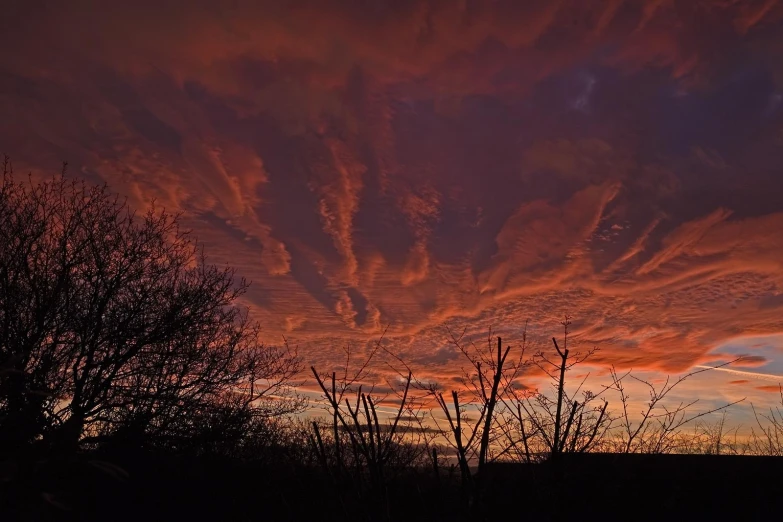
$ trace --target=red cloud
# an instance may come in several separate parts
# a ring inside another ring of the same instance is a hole
[[[670,372],[685,371],[729,338],[783,332],[783,276],[783,210],[779,198],[780,116],[768,107],[781,86],[780,2],[667,1],[387,2],[206,3],[202,2],[76,2],[51,3],[35,14],[22,4],[4,15],[15,23],[0,34],[2,143],[25,167],[46,173],[67,158],[76,174],[105,181],[141,208],[154,199],[183,215],[213,261],[234,266],[253,282],[247,302],[271,343],[287,335],[299,341],[305,355],[325,368],[337,363],[345,341],[365,345],[389,326],[386,340],[428,378],[447,380],[460,374],[457,361],[440,350],[450,329],[481,337],[492,324],[512,340],[530,318],[535,341],[545,344],[565,312],[580,320],[571,337],[576,349],[599,347],[595,364]],[[740,364],[751,368],[767,362],[753,354]]]

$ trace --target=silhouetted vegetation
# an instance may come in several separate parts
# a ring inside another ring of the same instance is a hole
[[[247,450],[264,431],[268,419],[298,411],[303,405],[290,387],[290,379],[300,371],[299,358],[292,350],[261,346],[257,326],[236,303],[249,286],[229,269],[207,264],[199,246],[180,229],[177,217],[155,209],[138,215],[104,187],[95,187],[59,176],[40,183],[16,180],[6,159],[0,189],[0,450],[5,458],[22,459],[33,449],[35,457],[66,455],[87,447],[107,446],[164,448],[179,452],[233,455]]]
[[[516,344],[489,333],[484,347],[456,334],[450,340],[467,365],[454,390],[420,381],[413,370],[380,339],[359,362],[347,347],[345,363],[337,369],[306,368],[293,347],[262,345],[258,326],[239,302],[249,285],[229,268],[209,264],[199,244],[180,228],[180,218],[153,207],[139,214],[107,190],[59,175],[39,183],[16,179],[6,158],[0,192],[0,508],[14,520],[261,519],[299,520],[309,518],[344,520],[483,520],[518,513],[534,520],[574,517],[627,518],[629,512],[608,513],[604,499],[592,497],[597,484],[624,489],[619,504],[659,499],[670,511],[657,517],[700,513],[680,493],[686,473],[721,470],[715,460],[629,456],[669,454],[734,455],[724,470],[752,474],[756,503],[775,489],[780,460],[739,459],[741,455],[782,455],[783,421],[780,410],[756,411],[757,427],[744,439],[725,426],[725,412],[734,402],[698,411],[696,401],[670,403],[671,391],[704,368],[658,385],[613,368],[598,392],[586,389],[586,376],[572,384],[569,371],[590,358],[597,349],[575,350],[569,340],[569,317],[564,319],[562,339],[532,353],[526,327]],[[382,355],[397,377],[386,382],[382,393],[373,386],[370,370]],[[647,388],[650,396],[639,415],[633,411],[626,384],[630,379]],[[321,395],[306,418],[307,401],[296,392],[297,381],[309,378]],[[692,495],[713,493],[721,487],[705,480],[700,486],[689,483]],[[545,390],[528,387],[532,375],[550,384]],[[666,468],[662,461],[688,467],[688,472]],[[707,422],[715,412],[723,414],[717,422]]]

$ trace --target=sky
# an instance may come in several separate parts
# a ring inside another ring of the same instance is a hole
[[[10,0],[0,22],[0,150],[12,156],[16,170],[49,176],[67,159],[70,175],[106,183],[139,210],[155,204],[180,213],[213,262],[233,266],[253,284],[244,302],[262,325],[265,342],[279,343],[284,335],[308,361],[326,369],[342,363],[344,345],[354,345],[358,357],[379,337],[424,378],[447,383],[461,373],[462,362],[448,340],[450,332],[482,337],[490,326],[511,342],[518,341],[527,320],[530,339],[544,347],[566,313],[571,316],[571,346],[600,348],[591,361],[599,374],[611,365],[660,377],[748,354],[746,361],[692,385],[707,401],[750,397],[757,402],[776,397],[776,377],[783,373],[783,2],[776,0],[442,0],[139,1],[129,2]]]

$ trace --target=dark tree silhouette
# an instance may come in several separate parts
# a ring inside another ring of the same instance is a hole
[[[208,264],[198,244],[179,228],[178,217],[153,208],[140,216],[106,189],[71,180],[62,174],[40,183],[16,181],[6,159],[0,188],[0,438],[9,451],[39,439],[64,448],[113,436],[176,443],[203,429],[222,430],[215,423],[242,427],[253,419],[297,410],[301,404],[288,386],[291,378],[301,369],[294,350],[265,348],[258,341],[258,327],[236,303],[249,284],[235,278],[233,270]]]
[[[520,431],[525,442],[524,460],[530,462],[532,457],[542,457],[556,459],[561,453],[581,453],[597,449],[611,429],[613,418],[607,413],[608,401],[602,396],[607,392],[606,388],[597,394],[584,389],[586,376],[577,384],[576,389],[568,390],[566,374],[576,366],[586,361],[596,352],[595,348],[582,352],[572,352],[569,348],[569,333],[570,317],[566,315],[562,324],[564,329],[562,347],[553,336],[552,341],[557,358],[542,350],[533,357],[531,364],[550,380],[552,395],[538,391],[520,394],[511,389],[513,398],[507,403],[514,419],[513,427]]]
[[[503,347],[502,339],[498,336],[496,345],[490,329],[485,350],[471,343],[463,343],[464,332],[459,336],[451,335],[453,343],[471,365],[461,382],[467,392],[468,400],[461,399],[458,391],[452,389],[450,402],[437,388],[432,390],[435,399],[446,419],[446,427],[443,431],[448,445],[455,450],[463,487],[469,489],[475,487],[470,466],[470,461],[475,460],[479,474],[486,465],[506,453],[507,449],[498,451],[499,441],[507,432],[506,425],[508,421],[502,414],[503,401],[513,388],[524,367],[525,340],[517,356],[507,361],[512,346]],[[467,414],[468,407],[475,412],[476,418],[471,419]],[[437,420],[433,416],[433,422],[440,428]],[[449,402],[453,404],[453,414],[450,410]]]

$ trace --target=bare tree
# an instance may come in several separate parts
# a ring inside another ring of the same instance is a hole
[[[329,425],[313,421],[311,425],[310,442],[320,464],[334,484],[338,501],[347,515],[349,508],[345,498],[347,485],[361,495],[364,488],[365,470],[369,476],[369,494],[374,506],[380,506],[383,513],[372,513],[373,519],[389,518],[390,506],[386,491],[389,470],[413,467],[428,457],[427,433],[416,428],[422,425],[420,411],[412,394],[414,379],[409,369],[407,374],[396,372],[402,377],[398,387],[387,381],[390,394],[382,395],[374,393],[374,385],[365,392],[361,383],[367,376],[370,365],[380,351],[391,353],[382,346],[383,335],[356,370],[350,369],[352,351],[349,346],[346,350],[346,360],[341,377],[335,372],[325,375],[319,374],[315,367],[310,367],[326,402],[325,407],[331,418]],[[392,404],[393,410],[385,423],[379,415],[379,407]]]
[[[757,425],[752,431],[749,443],[751,452],[764,455],[783,456],[783,408],[783,386],[779,385],[780,401],[780,406],[772,407],[766,412],[758,412],[754,406],[752,407]]]
[[[569,333],[570,319],[567,315],[562,323],[564,331],[562,349],[553,336],[552,340],[557,358],[553,358],[542,350],[536,353],[529,363],[549,379],[552,394],[539,390],[521,392],[510,389],[506,410],[512,417],[508,431],[518,430],[517,437],[523,442],[524,454],[520,455],[517,447],[517,456],[527,462],[545,457],[554,458],[563,453],[587,452],[599,445],[612,424],[612,417],[607,413],[608,401],[603,397],[605,390],[597,393],[584,389],[587,375],[570,390],[566,374],[577,365],[582,363],[595,353],[595,348],[582,352],[572,352],[569,348]]]
[[[686,374],[673,381],[668,377],[659,387],[628,372],[620,376],[613,367],[610,371],[612,385],[606,389],[613,389],[619,394],[622,407],[619,413],[619,429],[614,432],[613,450],[622,453],[670,453],[681,449],[684,428],[695,421],[713,413],[724,411],[731,406],[740,403],[742,399],[700,412],[692,412],[692,407],[698,403],[698,399],[668,404],[666,400],[674,389],[687,379],[699,374],[734,363],[737,359],[712,367],[701,368]],[[634,419],[630,409],[630,397],[622,381],[628,377],[648,388],[649,397],[638,418]]]
[[[260,412],[289,411],[299,406],[289,387],[291,377],[299,371],[299,359],[293,351],[276,352],[259,344],[258,329],[237,305],[237,299],[247,291],[248,283],[236,279],[233,270],[208,264],[199,245],[180,229],[178,217],[153,208],[139,216],[106,188],[67,179],[64,174],[40,183],[16,181],[7,161],[0,188],[0,364],[7,370],[0,376],[0,436],[13,447],[41,438],[59,446],[72,446],[87,438],[130,429],[159,436],[179,423],[186,412],[192,417],[200,410],[217,405]],[[274,402],[263,400],[272,394],[285,400]]]
[[[485,349],[479,348],[473,343],[463,343],[464,332],[459,336],[452,335],[452,342],[470,364],[462,380],[463,391],[452,390],[448,401],[438,389],[430,390],[445,417],[447,425],[442,427],[434,416],[433,420],[445,437],[447,442],[455,452],[463,486],[468,488],[473,480],[469,464],[475,460],[479,474],[487,463],[504,454],[508,450],[500,448],[505,429],[505,417],[500,411],[509,392],[514,386],[524,367],[525,341],[516,357],[509,361],[511,346],[503,348],[502,339],[498,336],[496,345],[490,329]]]
[[[678,451],[702,451],[719,452],[721,448],[741,451],[737,444],[721,446],[726,440],[723,423],[717,426],[701,424],[693,436],[684,429],[711,414],[724,411],[741,400],[704,411],[692,411],[699,399],[671,404],[667,401],[672,391],[685,380],[713,368],[701,368],[672,381],[668,379],[659,387],[628,372],[619,375],[613,367],[610,371],[611,385],[604,385],[598,393],[585,389],[588,373],[573,387],[569,387],[567,375],[575,366],[584,362],[596,352],[595,348],[582,352],[573,352],[568,348],[570,319],[567,315],[562,323],[564,330],[562,349],[556,338],[551,338],[557,358],[552,358],[543,351],[538,352],[530,362],[547,376],[551,384],[551,393],[539,391],[520,393],[513,388],[507,389],[511,398],[505,400],[504,415],[508,416],[504,426],[508,441],[519,440],[523,443],[512,447],[517,459],[529,462],[545,456],[554,458],[563,453],[595,451],[611,451],[625,453],[666,453]],[[649,399],[637,417],[630,409],[630,398],[624,383],[629,378],[649,388]],[[611,393],[618,393],[621,407],[618,412],[609,411],[607,396]],[[730,361],[715,367],[719,368],[735,362]]]

